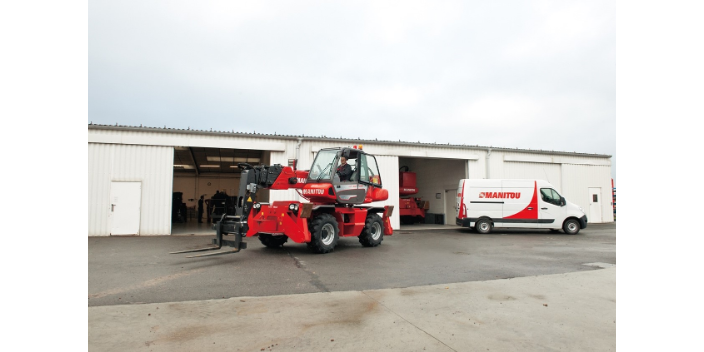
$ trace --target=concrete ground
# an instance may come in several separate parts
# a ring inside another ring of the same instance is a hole
[[[260,297],[243,297],[215,300],[93,307],[89,308],[89,351],[185,351],[207,350],[230,351],[560,351],[614,351],[616,342],[615,267],[593,271],[521,278],[394,289],[355,291]]]

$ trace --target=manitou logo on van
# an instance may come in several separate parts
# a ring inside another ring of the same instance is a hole
[[[480,192],[479,194],[479,198],[487,198],[508,199],[518,199],[522,196],[520,192]]]
[[[302,192],[303,194],[308,195],[320,195],[324,194],[324,190],[322,189],[303,189]]]

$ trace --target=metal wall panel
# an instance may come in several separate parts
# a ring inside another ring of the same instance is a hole
[[[587,165],[562,164],[563,190],[561,194],[569,201],[578,205],[584,209],[589,217],[589,187],[601,187],[602,210],[602,222],[614,222],[613,213],[611,179],[611,170],[610,166]]]
[[[313,160],[314,153],[321,148],[351,146],[355,142],[350,140],[324,140],[303,137],[301,144],[292,136],[210,134],[191,131],[149,130],[129,129],[121,130],[89,128],[89,235],[107,235],[109,230],[107,207],[112,178],[146,178],[143,197],[150,205],[144,204],[142,234],[170,234],[170,216],[173,175],[173,146],[187,146],[271,151],[269,163],[287,165],[288,159],[294,159],[299,145],[299,169],[308,169]],[[365,151],[376,156],[381,168],[384,186],[389,192],[390,201],[383,203],[393,204],[398,208],[398,177],[388,177],[398,173],[398,156],[466,160],[466,178],[547,178],[568,198],[586,202],[587,184],[602,188],[602,199],[610,199],[610,158],[596,156],[541,152],[493,150],[487,165],[487,151],[483,147],[472,148],[421,143],[393,145],[383,141],[378,143],[363,143]],[[294,190],[270,192],[269,200],[302,200]],[[399,229],[398,210],[391,220],[394,228]],[[613,219],[613,211],[609,208],[604,214],[604,220]],[[160,202],[167,206],[151,206],[152,202]],[[155,186],[153,179],[159,179],[159,187]],[[609,202],[604,202],[604,207],[611,207]],[[160,216],[164,218],[162,222],[155,220]]]
[[[288,190],[269,190],[269,202],[289,200],[298,201],[307,203],[307,200],[300,197],[295,189]],[[279,164],[286,166],[288,165],[288,159],[291,159],[295,158],[295,147],[290,157],[286,153],[288,152],[271,152],[270,165]],[[299,169],[308,169],[312,161],[308,162],[306,157],[301,156],[301,160],[299,160]]]
[[[110,232],[110,181],[140,181],[142,186],[141,218],[139,235],[168,235],[171,231],[171,211],[173,179],[173,148],[168,147],[88,143],[88,178],[89,198],[88,202],[89,236],[108,236]]]
[[[507,179],[540,179],[545,180],[552,184],[559,193],[561,193],[562,186],[561,166],[558,164],[519,162],[506,161],[504,165],[502,178]]]
[[[379,168],[382,179],[382,187],[388,191],[389,197],[386,201],[372,203],[372,205],[377,206],[394,205],[394,210],[391,219],[391,224],[393,229],[396,230],[400,229],[399,202],[399,181],[398,176],[399,164],[398,157],[394,156],[375,155]]]
[[[276,137],[254,136],[249,137],[241,136],[216,135],[187,133],[165,133],[158,130],[150,131],[112,130],[88,129],[88,143],[135,145],[172,146],[188,146],[214,148],[221,148],[263,150],[285,151],[287,146],[287,141]]]

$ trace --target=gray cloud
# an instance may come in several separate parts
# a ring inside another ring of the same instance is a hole
[[[89,121],[100,123],[229,130],[248,132],[318,135],[481,145],[608,154],[615,155],[615,10],[613,1],[531,1],[491,2],[481,1],[388,3],[377,1],[332,4],[328,2],[138,1],[89,1]]]

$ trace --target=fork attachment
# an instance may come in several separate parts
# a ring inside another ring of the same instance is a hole
[[[188,256],[185,258],[190,258],[212,256],[236,253],[243,249],[247,249],[247,243],[242,241],[242,234],[246,234],[247,230],[247,223],[240,221],[240,216],[228,216],[224,213],[222,217],[213,227],[216,231],[216,238],[211,241],[214,246],[202,248],[171,252],[168,254],[175,254],[199,252],[218,250],[224,245],[235,248],[234,249],[217,252],[207,253],[196,255]],[[233,236],[234,240],[223,239],[223,236]]]

